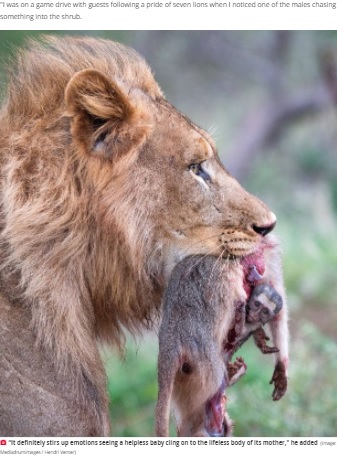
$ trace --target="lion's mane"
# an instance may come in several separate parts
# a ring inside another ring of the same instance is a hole
[[[97,339],[122,347],[125,329],[134,332],[149,321],[160,302],[160,280],[156,274],[159,247],[151,231],[151,223],[147,220],[146,190],[136,189],[128,167],[123,167],[111,183],[111,170],[101,161],[92,161],[71,138],[70,119],[66,112],[64,93],[73,75],[82,70],[93,68],[107,74],[112,74],[126,92],[141,90],[153,98],[160,97],[161,93],[148,66],[139,55],[123,45],[104,40],[85,38],[49,38],[32,43],[19,53],[10,73],[8,94],[2,109],[0,126],[1,140],[1,206],[0,223],[2,303],[24,308],[28,313],[27,321],[21,327],[31,327],[39,345],[55,360],[55,365],[63,372],[70,368],[75,384],[86,386],[96,404],[108,405],[105,390],[105,377],[96,343]],[[131,242],[126,236],[125,229],[137,228]],[[102,432],[107,433],[107,420]],[[104,193],[109,181],[109,193]]]

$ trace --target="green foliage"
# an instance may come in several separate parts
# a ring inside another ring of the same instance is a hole
[[[337,245],[333,243],[337,229],[337,226],[333,225],[331,229],[325,228],[323,233],[316,223],[312,222],[310,226],[299,225],[287,226],[283,225],[280,229],[281,238],[284,243],[283,245],[286,255],[284,258],[284,269],[285,277],[288,293],[292,298],[291,308],[294,304],[304,305],[308,302],[327,306],[335,304],[335,300],[337,295],[336,271],[337,261]]]
[[[110,355],[106,364],[108,379],[108,391],[110,396],[111,406],[111,416],[113,428],[113,436],[154,436],[154,415],[157,392],[156,368],[158,349],[157,340],[153,338],[149,341],[142,342],[140,347],[137,347],[133,341],[129,340],[124,358],[121,361],[116,355]]]

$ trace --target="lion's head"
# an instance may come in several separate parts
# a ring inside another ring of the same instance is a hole
[[[144,243],[144,238],[152,237],[152,250],[155,244],[164,251],[164,263],[172,269],[175,262],[186,255],[201,253],[243,256],[252,252],[263,236],[273,229],[276,218],[263,203],[248,193],[233,179],[220,162],[215,144],[211,137],[166,101],[154,82],[148,89],[131,82],[120,81],[110,74],[90,69],[76,73],[66,87],[66,107],[71,118],[73,141],[81,153],[87,156],[88,160],[104,169],[103,211],[107,231],[111,223],[119,225],[130,246],[139,249],[139,242]],[[128,191],[121,198],[122,205],[115,204],[116,182],[120,182],[122,176],[124,184],[119,183],[118,188],[127,187]],[[144,231],[140,231],[142,227],[141,219],[145,224]],[[125,205],[125,195],[129,201]]]

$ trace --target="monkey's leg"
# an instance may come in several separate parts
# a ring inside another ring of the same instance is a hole
[[[269,341],[270,338],[267,336],[263,328],[259,327],[253,334],[254,341],[256,345],[261,351],[264,354],[275,353],[280,351],[277,347],[272,347],[267,345],[266,341]]]

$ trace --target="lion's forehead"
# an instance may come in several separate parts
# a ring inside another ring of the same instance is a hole
[[[211,135],[196,125],[186,116],[181,113],[172,106],[160,105],[155,117],[157,122],[154,124],[153,137],[156,143],[161,141],[165,143],[165,149],[160,151],[161,155],[167,155],[171,157],[173,155],[178,159],[191,163],[197,163],[211,159],[216,153],[216,147]]]
[[[183,159],[190,163],[200,163],[213,158],[214,156],[214,152],[209,142],[201,133],[196,130],[192,130],[187,135],[185,148],[183,149],[182,154]]]
[[[214,155],[213,147],[212,146],[210,142],[210,137],[204,137],[200,135],[200,136],[197,140],[199,146],[201,151],[204,153],[204,159],[206,160],[211,159]]]

